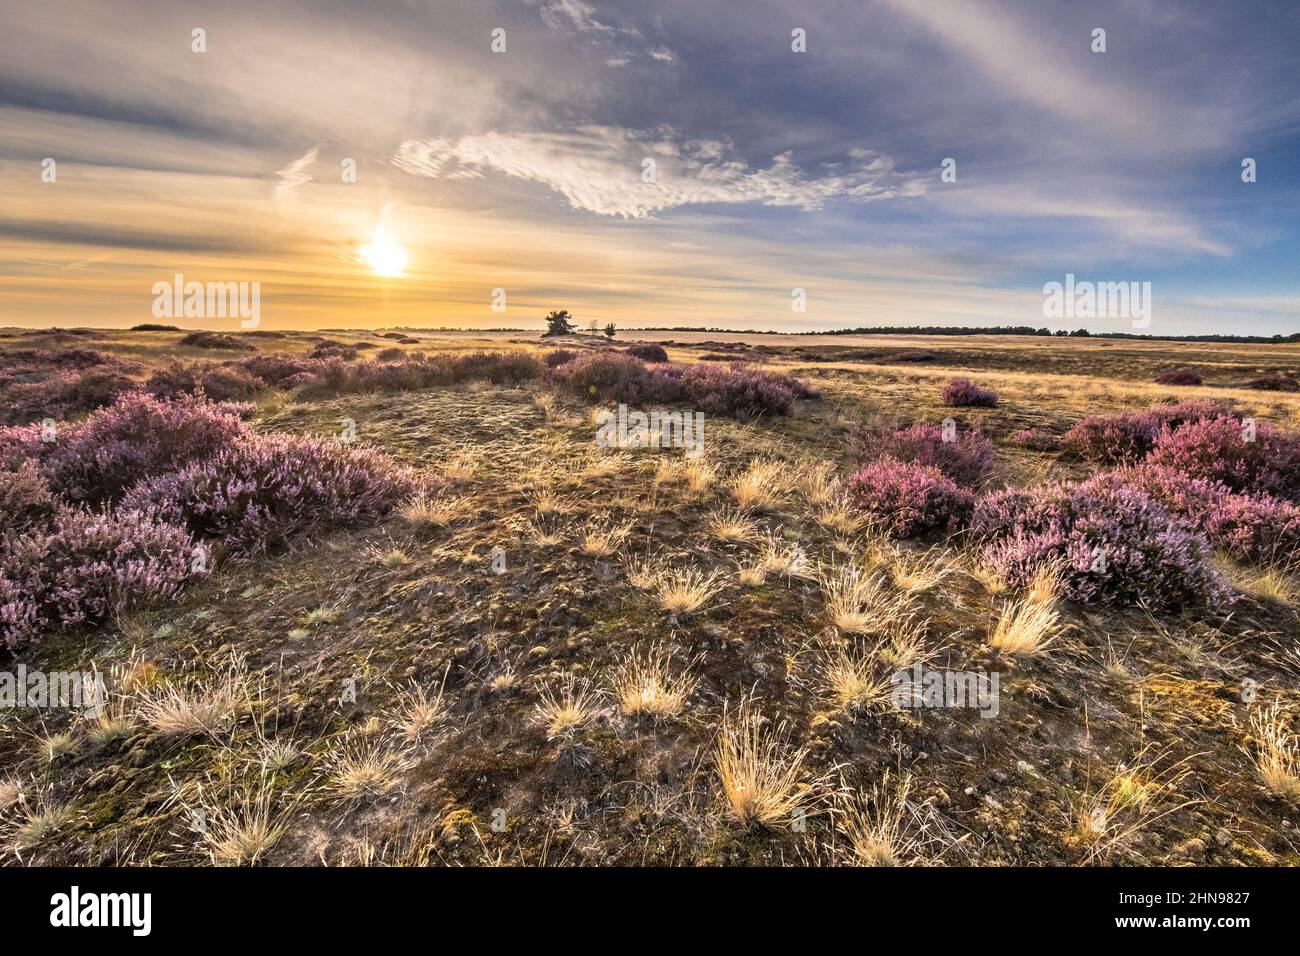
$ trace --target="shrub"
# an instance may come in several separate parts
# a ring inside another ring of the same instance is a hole
[[[1011,585],[1025,587],[1041,569],[1058,568],[1065,595],[1081,603],[1141,604],[1154,608],[1204,607],[1219,608],[1232,602],[1232,592],[1210,562],[1210,543],[1186,520],[1175,515],[1143,492],[1105,476],[1079,484],[1061,483],[1030,489],[1010,489],[987,494],[976,503],[971,529],[987,538],[982,550],[983,559]]]
[[[55,513],[57,501],[38,469],[35,460],[22,461],[15,471],[0,471],[0,547],[6,535],[24,532],[34,526],[42,524]]]
[[[177,332],[182,331],[179,327],[171,325],[155,323],[142,323],[131,327],[129,330],[139,332]]]
[[[708,414],[740,418],[750,418],[762,415],[784,415],[789,413],[795,399],[815,396],[814,392],[802,383],[787,375],[761,370],[748,365],[725,366],[695,363],[682,372],[680,383],[685,400]],[[657,366],[660,375],[666,374],[666,366]]]
[[[1272,391],[1284,391],[1289,392],[1300,391],[1300,381],[1288,374],[1282,373],[1272,373],[1248,381],[1242,386],[1248,389]]]
[[[556,349],[548,352],[544,358],[544,363],[548,369],[554,369],[575,359],[579,353],[570,350],[560,349]]]
[[[267,388],[264,380],[240,368],[229,366],[220,366],[205,362],[176,362],[164,369],[157,370],[148,377],[142,390],[161,399],[172,400],[186,396],[193,396],[201,392],[212,401],[230,401],[250,398]]]
[[[1035,451],[1044,452],[1057,451],[1060,447],[1060,439],[1056,436],[1044,431],[1036,429],[1022,429],[1014,432],[1008,437],[1008,441],[1013,445]]]
[[[278,544],[300,531],[352,524],[384,514],[414,491],[415,483],[410,473],[379,452],[312,437],[273,435],[246,440],[224,448],[211,458],[193,461],[177,471],[147,479],[130,490],[121,503],[124,510],[135,510],[187,527],[198,536],[217,536],[238,552],[254,552]]]
[[[1186,422],[1174,428],[1167,424],[1162,428],[1146,461],[1153,465],[1168,467],[1194,477],[1220,482],[1234,491],[1269,494],[1294,500],[1300,499],[1300,435],[1281,431],[1266,424],[1247,423],[1229,416]]]
[[[1202,380],[1199,374],[1189,369],[1177,369],[1163,372],[1155,376],[1154,381],[1157,384],[1173,386],[1202,386]]]
[[[97,367],[84,370],[69,370],[56,373],[43,381],[12,385],[5,394],[2,413],[6,424],[25,424],[47,418],[63,419],[111,404],[122,394],[138,386],[134,379],[118,369]]]
[[[455,355],[450,360],[450,373],[454,382],[477,380],[486,380],[496,384],[514,384],[542,377],[544,371],[540,362],[530,354],[523,352],[485,352],[481,351]]]
[[[953,441],[943,441],[944,429],[938,425],[917,423],[907,427],[865,434],[858,431],[853,440],[858,454],[867,460],[887,455],[903,462],[935,467],[959,485],[970,487],[976,486],[990,474],[995,462],[993,446],[978,428],[956,431]]]
[[[301,359],[280,354],[260,354],[224,363],[222,367],[241,372],[259,379],[267,385],[280,387],[290,377],[313,370],[319,363],[306,359]],[[209,392],[209,398],[214,396]]]
[[[937,357],[934,353],[922,350],[904,350],[897,353],[893,356],[893,361],[900,362],[918,363],[935,361]]]
[[[256,346],[244,337],[236,335],[206,331],[194,331],[182,336],[179,341],[180,345],[198,348],[209,349],[256,350]]]
[[[657,374],[636,358],[622,353],[588,352],[555,369],[555,373],[567,388],[582,396],[599,401],[617,401],[631,404],[674,401],[681,397],[680,380],[665,374]]]
[[[96,412],[80,425],[66,427],[52,444],[34,446],[44,455],[43,469],[53,489],[73,501],[112,501],[139,479],[182,466],[193,459],[213,456],[229,446],[251,440],[252,433],[239,417],[241,407],[186,398],[171,403],[137,392],[125,394],[114,406]]]
[[[1084,418],[1071,427],[1061,439],[1062,449],[1085,460],[1105,464],[1131,463],[1141,460],[1153,447],[1162,427],[1166,425],[1173,427],[1190,421],[1236,414],[1228,404],[1222,402],[1197,401],[1173,405],[1164,405],[1133,413],[1118,413]]]
[[[1213,546],[1242,561],[1284,559],[1300,556],[1300,506],[1268,495],[1235,493],[1221,482],[1194,477],[1166,466],[1147,462],[1135,468],[1121,469],[1111,474],[1111,480],[1137,488],[1159,502],[1172,512],[1184,516],[1204,532]]]
[[[879,523],[885,532],[901,539],[933,530],[956,530],[967,520],[974,502],[971,493],[958,486],[935,467],[901,462],[885,456],[861,468],[849,478],[846,489],[850,499],[870,518]]]
[[[998,403],[997,395],[992,391],[978,387],[968,379],[953,379],[944,386],[941,393],[941,398],[944,405],[951,407],[996,407]]]
[[[377,360],[383,362],[401,361],[405,359],[407,353],[402,349],[393,347],[383,349],[376,354]]]
[[[669,361],[669,357],[665,349],[657,343],[639,343],[626,348],[626,353],[645,362],[658,363],[665,363]]]
[[[65,508],[57,512],[46,526],[6,539],[0,555],[0,639],[12,646],[47,626],[95,623],[134,604],[174,597],[192,574],[192,540],[184,530],[137,513],[97,514]]]

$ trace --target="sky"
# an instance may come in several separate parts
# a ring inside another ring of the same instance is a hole
[[[1022,325],[1160,334],[1300,332],[1300,4],[1265,2],[982,0],[405,0],[401,2],[0,2],[0,325],[121,327],[159,320],[190,328],[238,328],[230,315],[159,318],[161,282],[257,283],[261,328],[540,327],[546,311],[567,307],[579,324],[803,331],[878,325]],[[1044,286],[1074,281],[1151,284],[1145,313],[1048,316]]]

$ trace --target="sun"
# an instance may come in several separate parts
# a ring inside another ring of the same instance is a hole
[[[400,277],[404,272],[407,262],[407,256],[404,250],[385,233],[382,227],[377,227],[369,244],[362,246],[360,250],[361,261],[369,265],[373,272],[380,277],[391,278]]]

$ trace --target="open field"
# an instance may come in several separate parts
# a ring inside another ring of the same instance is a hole
[[[203,565],[175,594],[147,601],[118,590],[83,623],[47,622],[12,638],[4,669],[101,673],[109,696],[103,714],[20,707],[0,710],[0,840],[9,864],[580,864],[1260,865],[1300,863],[1300,579],[1281,533],[1266,555],[1207,546],[1204,594],[1170,594],[1162,567],[1096,571],[1128,599],[1087,600],[1089,569],[1043,566],[1030,582],[992,565],[977,503],[1004,489],[1083,480],[1111,468],[1060,445],[1079,420],[1181,402],[1225,401],[1238,422],[1286,437],[1297,429],[1300,393],[1244,387],[1254,379],[1300,374],[1300,347],[989,336],[816,336],[624,332],[615,339],[422,331],[243,334],[224,348],[181,344],[182,332],[0,330],[8,448],[54,457],[94,407],[75,407],[78,375],[110,366],[123,381],[161,391],[175,362],[218,365],[282,355],[308,364],[278,384],[218,378],[254,435],[319,436],[350,454],[373,449],[400,470],[398,499],[363,515],[291,528],[279,540],[241,539],[186,510]],[[710,362],[790,376],[809,387],[775,414],[707,413],[699,457],[675,447],[601,447],[596,414],[619,403],[573,386],[572,362],[547,368],[550,352],[616,353],[635,341],[664,343],[673,369]],[[982,434],[992,454],[958,489],[976,516],[902,534],[856,471],[881,457],[880,435],[948,422],[961,443]],[[541,370],[471,373],[442,384],[358,386],[354,366],[416,365],[418,356],[470,358],[483,350],[529,353]],[[997,679],[983,705],[898,706],[890,677],[916,669]],[[130,490],[101,498],[48,478],[73,507],[107,510],[149,497]],[[940,393],[955,378],[997,393],[994,407],[946,406]],[[1203,385],[1154,385],[1171,369],[1195,371]],[[22,435],[53,421],[45,449]]]

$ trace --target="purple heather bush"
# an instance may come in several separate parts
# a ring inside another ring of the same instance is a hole
[[[96,366],[88,369],[58,371],[40,381],[14,384],[7,388],[0,403],[0,415],[4,424],[25,424],[50,418],[57,420],[73,416],[111,404],[123,393],[139,386],[130,375],[116,367]]]
[[[311,360],[278,354],[260,354],[223,363],[221,367],[250,375],[270,386],[280,387],[286,379],[304,372],[309,372],[316,368],[319,364]],[[209,390],[209,397],[213,397]]]
[[[548,369],[553,369],[566,364],[577,358],[579,353],[571,350],[561,349],[556,349],[548,352],[544,357],[544,363]]]
[[[1281,431],[1267,424],[1248,422],[1225,416],[1186,422],[1176,427],[1166,424],[1157,435],[1153,449],[1145,460],[1151,465],[1168,467],[1191,477],[1221,482],[1233,491],[1266,494],[1300,501],[1300,435]]]
[[[1177,369],[1163,372],[1155,376],[1154,381],[1157,384],[1172,386],[1202,386],[1202,380],[1199,374],[1189,369]]]
[[[393,347],[383,349],[376,354],[376,359],[381,362],[388,362],[401,361],[405,359],[407,354],[403,349]]]
[[[169,400],[201,394],[214,401],[231,401],[252,398],[267,387],[264,380],[240,368],[216,365],[208,362],[177,362],[151,373],[142,389],[157,398]]]
[[[1184,423],[1202,419],[1237,415],[1227,403],[1210,401],[1195,401],[1174,405],[1157,406],[1140,412],[1106,414],[1082,419],[1069,429],[1061,439],[1062,447],[1066,452],[1088,461],[1112,465],[1140,461],[1153,447],[1163,426],[1176,427]]]
[[[138,511],[187,528],[201,537],[218,537],[238,553],[259,551],[280,543],[296,533],[331,526],[345,526],[381,516],[416,489],[414,476],[380,452],[313,437],[270,435],[230,444],[213,456],[192,462],[179,470],[144,480],[128,492],[121,505],[122,511]]]
[[[52,443],[33,442],[27,437],[28,447],[41,455],[42,469],[54,490],[71,502],[100,502],[114,500],[139,479],[177,468],[196,458],[208,458],[228,447],[249,441],[253,434],[240,418],[244,407],[190,398],[169,402],[136,391],[122,396],[114,406],[96,411],[80,424],[63,426]]]
[[[656,370],[673,368],[669,366],[650,367],[632,356],[620,353],[587,352],[553,370],[554,376],[570,390],[582,396],[599,401],[615,401],[636,404],[672,402],[682,397],[680,382],[682,370],[676,369],[670,374]]]
[[[1243,388],[1256,390],[1293,392],[1300,391],[1300,381],[1291,375],[1283,373],[1274,373],[1255,378],[1244,383]]]
[[[910,426],[873,432],[859,432],[852,440],[860,457],[868,460],[883,456],[893,457],[903,462],[935,467],[957,484],[968,487],[976,486],[989,476],[994,466],[995,458],[992,443],[976,428],[956,431],[952,441],[944,441],[944,429],[938,425],[917,423]]]
[[[1192,476],[1167,466],[1147,462],[1135,467],[1122,468],[1097,479],[1132,486],[1152,497],[1172,512],[1186,518],[1203,531],[1213,546],[1242,561],[1290,560],[1300,556],[1300,506],[1269,495],[1237,493],[1221,482]]]
[[[9,535],[26,531],[45,522],[54,514],[58,502],[39,470],[34,458],[21,462],[14,471],[0,471],[0,540]]]
[[[1041,567],[1060,566],[1065,596],[1084,604],[1144,605],[1153,609],[1201,608],[1222,609],[1233,601],[1233,592],[1210,562],[1211,547],[1206,537],[1184,518],[1175,515],[1143,491],[1104,476],[1081,483],[1060,483],[1034,488],[1014,488],[987,494],[976,503],[970,528],[985,538],[981,557],[1014,586],[1026,586]]]
[[[625,350],[627,354],[646,362],[653,363],[666,363],[670,360],[667,352],[662,346],[656,343],[639,343],[629,347]]]
[[[950,381],[944,386],[941,392],[941,399],[943,404],[950,407],[997,407],[998,399],[995,392],[981,388],[968,379],[958,378]]]
[[[849,479],[846,488],[851,501],[886,533],[899,538],[908,538],[931,531],[955,531],[963,525],[970,515],[974,499],[972,494],[956,484],[935,467],[901,462],[891,457],[883,457],[857,470]]]
[[[688,366],[682,373],[680,380],[684,400],[707,414],[739,418],[752,418],[764,415],[784,415],[789,413],[796,399],[816,397],[818,393],[791,376],[759,369],[749,365],[725,366],[703,363]]]
[[[44,526],[4,538],[0,546],[0,641],[12,645],[28,639],[44,627],[98,622],[133,605],[172,598],[192,576],[193,544],[185,530],[138,513],[96,514],[66,507],[57,511]]]

